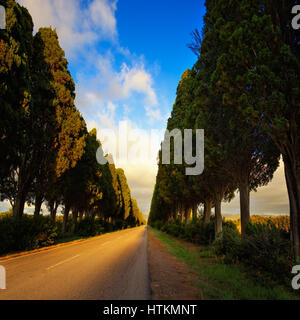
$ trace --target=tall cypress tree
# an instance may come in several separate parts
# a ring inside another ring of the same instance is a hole
[[[245,238],[246,226],[250,219],[250,192],[260,186],[265,185],[272,179],[273,175],[279,164],[279,154],[278,150],[270,138],[261,132],[260,126],[251,124],[241,110],[244,107],[240,100],[240,96],[247,91],[251,91],[248,85],[248,81],[240,75],[244,72],[245,65],[251,63],[249,58],[240,54],[245,44],[238,28],[241,18],[247,19],[239,14],[246,3],[242,1],[213,1],[213,7],[209,10],[212,20],[216,22],[212,27],[218,40],[221,49],[217,57],[216,63],[216,67],[210,79],[211,92],[211,96],[219,97],[220,110],[216,112],[212,123],[219,131],[222,127],[222,135],[217,138],[223,149],[223,153],[229,155],[231,164],[228,168],[236,180],[240,195],[240,203],[242,234]],[[229,47],[229,38],[231,42],[236,37],[236,47]],[[254,4],[251,2],[252,10]],[[246,32],[251,32],[248,28]],[[256,3],[257,8],[260,5]]]
[[[59,43],[56,31],[49,28],[41,28],[36,36],[37,41],[42,48],[43,66],[43,71],[47,73],[50,88],[53,98],[47,102],[51,104],[51,112],[55,112],[55,121],[49,127],[50,135],[52,138],[52,145],[48,148],[54,156],[45,157],[48,162],[51,158],[52,163],[48,163],[48,185],[46,185],[46,189],[42,188],[51,207],[59,194],[62,193],[64,185],[64,175],[69,169],[74,168],[83,155],[85,146],[85,140],[87,133],[86,125],[84,120],[75,105],[75,85],[68,68],[68,63],[64,53]],[[66,207],[65,216],[69,213],[70,203],[64,203]]]
[[[130,213],[130,206],[131,194],[127,181],[125,174],[123,169],[118,168],[116,170],[119,184],[121,188],[121,192],[123,201],[123,212],[122,219],[124,219],[126,220]]]
[[[6,8],[6,30],[0,30],[0,114],[1,121],[0,125],[1,167],[1,191],[12,203],[14,215],[20,217],[23,213],[24,207],[34,174],[33,162],[34,146],[37,138],[32,131],[33,121],[33,108],[31,75],[32,65],[33,41],[32,30],[33,32],[33,25],[31,17],[27,10],[19,5],[13,0],[1,0],[0,4]]]
[[[259,1],[235,1],[236,10],[231,11],[235,14],[229,30],[229,24],[220,23],[220,32],[223,43],[227,48],[227,54],[219,65],[219,78],[226,92],[226,97],[227,104],[231,101],[238,103],[239,111],[252,126],[258,128],[271,139],[281,153],[283,158],[290,203],[291,227],[295,256],[300,258],[300,152],[299,128],[300,120],[299,94],[300,58],[299,34],[291,28],[291,9],[298,1],[288,1],[282,2],[273,0]],[[226,1],[218,1],[219,9],[226,8]]]

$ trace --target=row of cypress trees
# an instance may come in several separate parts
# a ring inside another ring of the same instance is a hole
[[[14,217],[22,217],[25,204],[34,204],[36,217],[40,214],[42,203],[46,203],[54,222],[59,206],[63,206],[64,218],[63,231],[65,231],[70,211],[75,221],[84,215],[93,217],[97,216],[112,221],[129,219],[134,224],[140,224],[145,222],[135,200],[131,198],[130,190],[123,170],[115,168],[113,164],[99,165],[96,160],[96,152],[101,145],[95,129],[88,132],[85,121],[75,105],[75,85],[68,68],[68,62],[60,45],[56,31],[51,28],[41,28],[34,36],[32,19],[28,10],[12,0],[0,0],[0,5],[4,6],[6,11],[6,30],[0,30],[0,184],[1,198],[10,200]]]
[[[191,69],[184,72],[177,89],[177,95],[171,116],[168,121],[167,129],[205,129],[205,168],[203,174],[198,176],[185,176],[186,164],[180,165],[162,165],[160,152],[158,170],[149,219],[149,223],[159,220],[165,221],[178,218],[189,219],[191,211],[196,215],[198,204],[204,204],[204,220],[209,221],[212,207],[215,207],[215,227],[216,235],[222,233],[222,222],[221,203],[232,199],[236,190],[239,190],[242,237],[246,237],[246,227],[250,218],[249,200],[251,191],[255,191],[260,186],[268,184],[279,164],[280,155],[283,160],[290,204],[291,232],[293,249],[296,257],[300,257],[300,88],[300,33],[293,29],[291,11],[298,1],[254,0],[207,0],[202,36],[198,31],[193,33],[194,39],[191,47],[198,57],[197,61]]]

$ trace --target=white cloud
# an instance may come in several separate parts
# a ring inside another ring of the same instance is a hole
[[[162,116],[160,111],[161,110],[157,108],[153,108],[151,107],[146,105],[145,107],[146,113],[147,117],[148,116],[150,124],[151,123],[156,120],[162,120]]]
[[[97,69],[96,75],[83,84],[83,85],[93,89],[100,102],[113,101],[121,101],[130,98],[135,93],[142,93],[145,97],[144,104],[151,106],[157,106],[157,99],[156,94],[153,88],[153,81],[151,76],[145,69],[143,65],[135,65],[131,68],[125,63],[122,64],[120,71],[115,71],[112,66],[112,62],[109,57],[98,56],[98,60],[94,67]],[[80,73],[78,78],[86,81],[86,74]]]
[[[139,61],[134,61],[132,66],[130,66],[124,62],[118,71],[113,66],[114,59],[109,51],[106,55],[94,55],[93,59],[94,61],[94,75],[86,74],[85,70],[80,71],[77,76],[79,84],[79,88],[77,96],[77,102],[78,106],[87,109],[95,108],[99,109],[104,105],[110,102],[126,102],[127,108],[129,104],[128,100],[133,98],[138,94],[142,94],[142,105],[144,105],[145,115],[150,120],[159,120],[162,118],[158,105],[158,101],[154,86],[154,82],[152,76],[145,68],[144,64]]]
[[[115,14],[117,1],[101,0],[92,0],[87,7],[82,7],[85,1],[79,0],[18,0],[19,3],[28,9],[33,18],[36,32],[41,27],[47,27],[51,26],[57,30],[62,47],[65,49],[68,56],[75,56],[84,46],[91,45],[98,41],[105,39],[115,40],[117,36],[117,31]]]
[[[115,12],[117,8],[116,5],[117,1],[111,2],[106,1],[108,0],[96,0],[91,3],[91,4],[87,11],[87,17],[91,17],[93,25],[97,28],[95,29],[99,29],[104,33],[105,33],[111,37],[114,37],[116,34],[116,23]]]
[[[119,75],[119,81],[121,84],[124,95],[126,97],[130,96],[131,92],[135,91],[139,93],[144,93],[146,97],[145,103],[150,106],[154,106],[157,105],[157,98],[152,86],[153,81],[151,75],[144,70],[144,66],[134,66],[133,68],[129,68],[124,62],[121,72]]]

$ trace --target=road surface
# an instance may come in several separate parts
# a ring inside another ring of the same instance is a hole
[[[71,300],[75,299],[84,300],[121,300],[125,299],[134,300],[146,300],[151,299],[147,251],[147,226],[138,228],[125,230],[109,234],[45,251],[17,257],[2,261],[0,259],[0,264],[6,268],[6,290],[0,290],[0,300],[60,300],[64,299]]]

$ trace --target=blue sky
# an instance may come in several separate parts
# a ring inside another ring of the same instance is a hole
[[[205,9],[203,0],[16,0],[27,8],[33,17],[36,32],[38,28],[51,26],[57,30],[59,40],[69,62],[69,68],[76,83],[76,105],[84,117],[89,129],[96,128],[105,151],[114,154],[116,166],[124,168],[133,197],[137,199],[140,208],[146,216],[149,211],[157,170],[155,159],[158,152],[160,139],[165,128],[176,96],[176,88],[182,74],[185,70],[192,67],[197,58],[186,46],[191,40],[191,32],[197,28],[201,31]],[[256,213],[260,213],[256,208],[260,208],[262,213],[288,213],[287,195],[281,167],[272,185],[264,188],[253,197],[251,204]],[[124,158],[118,154],[118,147],[124,145],[124,135],[118,134],[120,120],[128,129],[129,156]],[[224,204],[224,212],[235,213],[239,211],[238,197],[230,204]],[[105,137],[106,128],[117,134],[114,141],[110,140]],[[151,129],[160,130],[155,139],[150,134]],[[139,158],[140,154],[149,156]],[[138,161],[128,161],[133,158]]]
[[[170,0],[158,1],[160,0],[149,1],[129,0],[125,1],[120,0],[118,4],[117,18],[120,41],[121,45],[127,47],[138,55],[144,55],[146,60],[152,65],[157,65],[160,69],[155,78],[155,85],[157,90],[161,89],[162,94],[166,94],[169,98],[170,102],[169,109],[174,100],[177,84],[184,70],[191,67],[196,62],[195,55],[187,48],[187,44],[191,41],[190,33],[196,28],[202,29],[204,10],[203,1],[195,0],[184,1],[180,0],[174,1]]]
[[[203,1],[189,0],[188,6],[186,1],[179,0],[175,1],[168,0],[158,1],[118,0],[115,13],[117,36],[112,39],[99,39],[90,46],[98,54],[105,57],[109,56],[113,70],[118,71],[125,62],[130,68],[136,63],[140,68],[142,64],[145,70],[152,78],[152,86],[158,101],[157,108],[162,116],[149,123],[149,119],[143,108],[143,93],[134,92],[129,99],[118,99],[115,121],[122,120],[122,103],[126,104],[131,109],[130,120],[149,128],[155,127],[160,128],[166,125],[166,119],[169,114],[175,99],[177,85],[183,72],[197,61],[195,56],[186,46],[191,40],[191,32],[196,28],[202,29],[204,9]],[[85,59],[84,55],[69,60],[71,73],[79,86],[81,78],[90,79],[98,72],[92,64],[90,70],[83,70],[82,63]],[[91,118],[90,114],[86,110],[81,109],[86,118]],[[81,1],[85,6],[93,1]],[[77,106],[81,108],[81,100]]]

